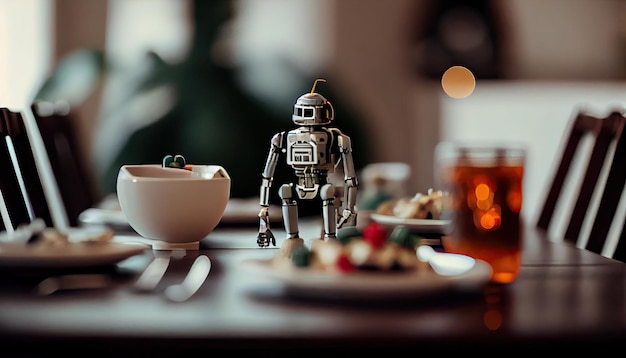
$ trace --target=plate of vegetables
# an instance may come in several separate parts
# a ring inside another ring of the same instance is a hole
[[[491,274],[491,268],[486,262],[479,260],[462,272],[454,275],[441,275],[434,271],[428,262],[420,260],[416,254],[417,248],[422,245],[421,238],[402,225],[392,229],[372,221],[362,230],[352,227],[340,229],[337,234],[337,240],[326,241],[319,239],[313,240],[309,245],[304,244],[292,250],[290,255],[277,255],[270,259],[248,259],[242,262],[242,267],[251,274],[270,279],[282,285],[285,294],[310,298],[342,299],[364,301],[411,299],[439,293],[479,289],[489,281]]]

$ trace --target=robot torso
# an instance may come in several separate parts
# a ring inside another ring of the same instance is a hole
[[[300,198],[305,199],[316,197],[319,186],[327,183],[328,174],[333,173],[336,154],[337,150],[333,148],[336,143],[332,132],[325,127],[313,126],[308,127],[307,126],[294,129],[286,133],[286,137],[284,142],[286,153],[286,163],[292,167],[298,179],[297,190]]]

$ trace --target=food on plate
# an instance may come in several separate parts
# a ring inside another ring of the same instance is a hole
[[[47,227],[45,221],[39,217],[30,222],[21,224],[12,232],[4,231],[0,232],[0,241],[4,241],[29,245],[35,247],[41,247],[44,249],[49,246],[63,246],[78,242],[89,243],[108,242],[112,240],[114,231],[105,227],[90,226],[69,228],[63,231],[53,227]]]
[[[90,232],[86,228],[82,231],[74,231],[71,235],[75,237],[70,239],[70,234],[62,232],[54,228],[45,228],[38,232],[34,232],[28,240],[28,244],[40,247],[57,246],[63,246],[68,245],[74,242],[97,243],[98,242],[108,242],[112,240],[114,234],[113,230],[99,230],[94,232]]]
[[[420,261],[416,255],[416,249],[421,243],[422,238],[411,232],[405,226],[397,226],[391,232],[385,227],[375,222],[371,222],[362,230],[352,227],[343,228],[338,231],[336,240],[314,240],[310,246],[302,245],[295,249],[290,256],[278,255],[274,257],[274,265],[279,268],[290,269],[297,268],[318,271],[347,273],[357,271],[393,271],[424,270],[429,269],[428,265]]]
[[[377,209],[378,214],[393,216],[404,219],[433,219],[437,220],[441,219],[442,212],[448,207],[446,202],[447,194],[440,190],[435,191],[430,188],[427,194],[417,192],[413,197],[409,198],[405,197],[396,199],[391,199],[384,202]]]

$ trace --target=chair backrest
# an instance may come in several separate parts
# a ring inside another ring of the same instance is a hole
[[[0,133],[3,141],[0,147],[0,164],[3,168],[0,172],[0,192],[2,196],[1,208],[2,213],[3,229],[11,230],[22,224],[28,223],[37,218],[43,219],[47,226],[65,229],[69,226],[65,206],[61,197],[42,138],[30,108],[22,112],[15,112],[5,108],[0,108]]]
[[[37,168],[35,158],[31,149],[31,143],[25,127],[22,115],[5,108],[0,108],[0,132],[2,139],[0,146],[0,163],[2,167],[0,174],[0,189],[8,215],[9,223],[5,218],[3,225],[5,229],[14,228],[21,224],[30,222],[37,217],[44,219],[47,225],[52,226],[52,221],[47,201]]]
[[[573,159],[581,147],[581,139],[590,134],[593,139],[591,154],[587,157],[586,166],[582,172],[583,176],[579,186],[563,239],[576,244],[584,240],[584,248],[602,254],[611,228],[614,224],[621,233],[617,247],[610,256],[626,262],[626,243],[624,237],[624,215],[617,210],[626,177],[626,154],[623,131],[625,119],[621,112],[615,111],[605,117],[596,117],[580,111],[574,118],[570,124],[565,141],[562,154],[558,159],[556,171],[549,188],[537,222],[537,227],[548,230],[552,224],[557,203],[564,195],[563,190],[566,178],[571,172]],[[588,237],[582,237],[581,230],[586,220],[592,220],[592,225]],[[602,193],[599,205],[594,213],[591,203],[594,192]],[[600,175],[604,172],[609,171],[605,177]]]
[[[85,163],[76,133],[75,122],[72,117],[69,104],[62,102],[51,102],[38,100],[34,102],[31,108],[44,144],[66,211],[70,226],[77,226],[80,213],[94,205],[97,200],[94,192],[89,173],[84,163]]]
[[[0,229],[5,230],[13,230],[17,225],[12,223],[29,222],[32,218],[32,208],[27,206],[28,201],[25,201],[23,195],[23,178],[20,171],[16,171],[14,165],[15,150],[12,141],[9,136],[9,132],[14,133],[15,129],[12,125],[12,112],[5,108],[0,108],[0,164],[2,167],[0,170],[0,212],[2,220],[0,222]]]

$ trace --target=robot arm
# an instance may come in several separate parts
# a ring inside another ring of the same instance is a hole
[[[261,247],[267,247],[271,244],[275,246],[276,244],[275,238],[270,229],[269,211],[270,197],[270,190],[272,185],[273,177],[280,154],[282,150],[282,143],[283,133],[277,133],[272,138],[269,152],[262,175],[262,181],[260,189],[260,201],[261,209],[259,213],[259,234],[257,238],[257,244]]]
[[[264,169],[262,175],[262,182],[260,190],[260,205],[264,207],[269,207],[270,193],[270,189],[272,185],[273,178],[280,154],[282,150],[282,143],[283,133],[278,133],[273,136],[271,141],[271,145]]]
[[[337,228],[341,228],[344,224],[350,226],[355,226],[357,214],[356,215],[355,206],[357,197],[358,183],[354,166],[352,154],[351,139],[347,136],[339,133],[337,140],[342,162],[343,162],[344,178],[344,196],[342,208],[343,208],[337,227]]]

